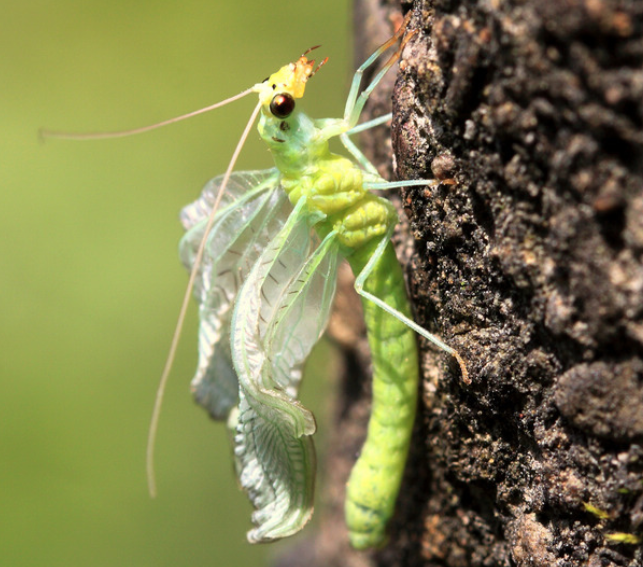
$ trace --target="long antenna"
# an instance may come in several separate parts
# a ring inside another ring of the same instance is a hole
[[[210,214],[203,237],[200,243],[183,300],[165,366],[158,386],[155,403],[149,429],[146,458],[148,488],[151,498],[156,497],[156,484],[154,466],[154,450],[161,408],[165,389],[175,357],[192,291],[202,260],[208,236],[214,223],[215,216],[238,156],[261,109],[261,101],[255,108],[244,130],[232,156],[225,173]]]
[[[161,408],[166,385],[173,365],[190,298],[199,269],[201,265],[208,236],[214,223],[214,219],[237,159],[261,108],[261,101],[254,109],[237,145],[229,163],[214,203],[193,265],[168,354],[158,387],[148,434],[146,461],[148,487],[151,498],[156,496],[156,487],[154,465],[154,450]],[[128,130],[111,132],[79,133],[41,129],[39,133],[41,138],[50,138],[72,140],[96,140],[123,137],[143,133],[205,113],[237,100],[251,93],[256,91],[256,85],[238,94],[209,106],[155,124]]]
[[[237,100],[249,94],[254,91],[254,86],[229,98],[206,107],[161,122],[146,126],[128,130],[109,132],[78,133],[41,129],[39,132],[40,137],[45,139],[50,138],[72,140],[96,140],[125,137],[146,132],[171,124],[205,113]]]

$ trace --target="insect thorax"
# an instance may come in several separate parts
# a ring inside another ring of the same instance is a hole
[[[326,217],[318,231],[323,235],[335,229],[342,245],[346,248],[353,250],[361,247],[372,239],[385,234],[391,225],[397,223],[397,215],[392,205],[387,201],[371,194],[365,189],[363,171],[352,161],[344,157],[331,153],[325,133],[342,121],[330,120],[312,120],[303,113],[296,110],[290,117],[279,120],[267,113],[262,114],[259,125],[259,133],[270,149],[276,164],[282,175],[281,184],[294,207],[302,198],[306,198],[306,207],[309,212],[322,212]]]

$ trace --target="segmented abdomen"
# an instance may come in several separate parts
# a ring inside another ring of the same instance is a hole
[[[352,470],[347,488],[346,517],[351,545],[357,549],[381,546],[386,540],[386,526],[393,513],[402,478],[411,437],[417,402],[418,378],[418,360],[416,338],[411,329],[368,300],[362,300],[373,364],[373,402],[367,437],[360,456]],[[390,242],[384,254],[365,283],[365,289],[405,315],[411,317],[402,271]],[[377,239],[363,247],[348,258],[354,273],[358,274],[371,256]]]

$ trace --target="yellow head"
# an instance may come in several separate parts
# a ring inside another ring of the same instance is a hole
[[[305,56],[319,45],[308,50],[296,61],[284,66],[261,83],[255,85],[254,89],[258,94],[264,112],[269,112],[279,118],[286,118],[293,110],[295,105],[294,100],[304,96],[306,83],[329,58],[325,58],[314,70],[315,60],[310,60]]]

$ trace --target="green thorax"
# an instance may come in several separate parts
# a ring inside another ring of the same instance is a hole
[[[321,212],[327,217],[315,227],[322,238],[331,231],[336,230],[346,255],[363,246],[373,238],[384,235],[392,224],[397,223],[397,215],[389,202],[368,192],[364,187],[364,175],[362,170],[350,160],[330,152],[328,138],[338,134],[343,121],[334,119],[312,120],[303,113],[296,111],[286,119],[278,119],[268,113],[262,113],[258,127],[260,135],[267,144],[282,176],[281,183],[292,204],[296,205],[302,197],[306,198],[308,213]]]

